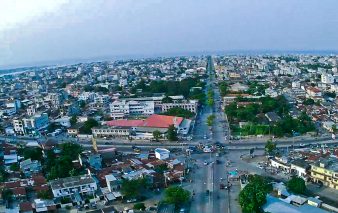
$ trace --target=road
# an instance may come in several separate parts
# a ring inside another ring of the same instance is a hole
[[[191,212],[205,212],[207,213],[230,212],[230,194],[228,190],[220,189],[220,182],[227,184],[227,173],[225,165],[226,159],[226,155],[220,155],[218,158],[215,153],[194,154],[193,156],[196,160],[197,169],[193,173],[192,178],[194,182],[192,188],[195,193],[191,208]],[[214,104],[212,107],[208,106],[204,106],[200,113],[197,117],[194,132],[194,141],[201,142],[205,144],[213,144],[216,142],[224,143],[224,138],[228,133],[226,130],[227,125],[225,121],[224,114],[220,107],[220,95],[218,87],[215,86],[214,69],[212,59],[208,57],[208,62],[207,71],[209,76],[207,80],[207,88],[211,88],[214,92]],[[209,116],[213,114],[215,115],[215,119],[211,128],[208,127],[206,123],[208,115]],[[240,208],[235,211],[240,213]],[[207,195],[207,190],[211,192]],[[216,163],[217,159],[220,163]],[[209,164],[205,166],[205,162]],[[207,139],[204,139],[206,135]]]

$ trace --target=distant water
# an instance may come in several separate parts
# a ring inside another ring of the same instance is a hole
[[[293,54],[302,55],[320,55],[324,56],[333,54],[334,55],[338,55],[338,50],[315,50],[293,51],[271,50],[233,50],[229,51],[211,51],[189,52],[166,53],[152,54],[143,54],[112,56],[105,56],[90,58],[67,59],[63,60],[48,61],[29,63],[24,64],[10,65],[3,68],[0,67],[0,75],[26,71],[48,66],[63,66],[76,64],[83,63],[87,63],[107,61],[120,60],[141,59],[146,58],[169,57],[192,56],[218,55],[251,55],[249,56],[258,55],[289,55]]]

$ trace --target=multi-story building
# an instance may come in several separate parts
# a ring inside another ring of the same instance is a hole
[[[82,176],[78,176],[63,178],[51,181],[50,180],[50,185],[54,196],[55,198],[60,197],[66,197],[76,193],[85,194],[93,194],[97,189],[97,185],[95,179],[89,175],[84,175]]]
[[[130,100],[132,101],[122,100],[117,100],[110,104],[110,109],[111,115],[114,119],[119,118],[130,115],[149,115],[154,114],[154,107],[155,109],[154,101],[136,101]]]
[[[48,126],[49,122],[49,119],[47,113],[43,113],[41,114],[35,115],[29,118],[26,118],[22,119],[24,124],[24,128],[28,129],[32,129],[39,130]]]
[[[182,108],[186,110],[189,110],[190,112],[197,113],[198,107],[198,100],[190,100],[188,101],[177,102],[169,103],[162,103],[160,104],[162,113],[163,112],[167,112],[169,109],[177,107]]]
[[[334,83],[334,79],[333,75],[329,74],[322,74],[321,77],[321,82],[327,84],[332,84]]]
[[[317,162],[316,163],[311,165],[311,177],[314,182],[320,183],[331,188],[338,189],[338,163],[337,159],[330,158],[328,159],[322,159]]]
[[[130,134],[132,128],[130,127],[121,127],[109,126],[105,126],[103,127],[93,128],[92,131],[93,136],[96,137],[117,137],[128,138]]]
[[[110,97],[107,95],[97,95],[94,97],[94,101],[96,104],[100,104],[104,105],[108,104]]]
[[[24,123],[23,123],[22,119],[15,118],[15,120],[14,118],[12,122],[14,129],[15,133],[20,135],[24,135],[25,133]]]
[[[94,92],[84,92],[82,93],[78,96],[78,100],[83,101],[90,101],[88,102],[94,101],[94,99],[96,95]]]

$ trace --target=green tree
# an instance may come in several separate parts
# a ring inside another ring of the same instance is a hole
[[[165,190],[164,200],[166,203],[173,204],[177,207],[178,207],[185,203],[189,201],[191,194],[188,190],[183,189],[182,187],[176,186],[171,186]]]
[[[169,141],[177,141],[178,139],[177,135],[177,131],[174,125],[170,125],[167,131],[167,137]]]
[[[287,186],[290,191],[297,194],[302,194],[306,191],[306,187],[305,182],[302,178],[298,177],[293,177],[287,182]]]
[[[209,115],[207,118],[207,124],[208,126],[212,126],[215,118],[215,115]]]
[[[70,123],[73,127],[77,122],[77,116],[73,115],[75,116],[72,116],[70,120]]]
[[[0,170],[0,182],[5,182],[7,179],[9,174],[5,171],[5,170],[1,165]]]
[[[12,165],[11,163],[10,170],[13,171],[19,171],[20,169],[19,165],[17,164],[19,163],[13,163]]]
[[[42,149],[40,148],[26,148],[28,147],[24,148],[23,153],[24,158],[27,159],[42,161],[43,157]]]
[[[266,179],[260,176],[256,175],[252,176],[249,176],[249,182],[243,189],[240,193],[239,196],[239,202],[242,209],[243,213],[258,213],[262,212],[262,208],[261,208],[266,202],[266,195],[272,190],[272,186],[268,183]]]
[[[140,179],[133,180],[123,179],[121,185],[121,191],[124,197],[128,199],[133,198],[137,198],[141,196],[143,194],[147,187],[147,182],[145,178],[138,178]]]
[[[161,137],[161,132],[159,130],[155,130],[154,132],[153,130],[153,136],[156,141],[160,141],[159,140]]]
[[[265,152],[269,154],[275,153],[274,152],[276,149],[276,144],[272,142],[272,140],[270,139],[266,142],[265,147]]]
[[[146,207],[144,203],[138,203],[134,204],[133,208],[134,210],[138,210],[145,211]]]
[[[48,190],[42,190],[37,192],[37,197],[41,199],[53,199],[53,197],[52,193]]]
[[[182,117],[186,118],[190,118],[194,116],[196,114],[188,110],[184,109],[180,107],[174,107],[170,109],[166,112],[165,112],[161,114],[172,116]]]
[[[99,124],[95,119],[91,118],[88,119],[88,120],[84,122],[84,125],[79,129],[81,130],[79,130],[81,134],[92,134],[92,130],[90,130],[94,127],[98,126]]]
[[[3,200],[7,202],[7,203],[11,202],[13,198],[13,194],[12,190],[8,189],[4,189],[2,192],[2,196]]]

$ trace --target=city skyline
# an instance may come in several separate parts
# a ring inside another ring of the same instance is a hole
[[[338,4],[334,1],[327,1],[323,3],[315,0],[309,1],[249,1],[245,0],[233,2],[229,1],[172,1],[168,2],[157,0],[139,2],[135,1],[95,1],[95,5],[89,1],[65,1],[56,2],[48,1],[3,1],[4,5],[1,10],[0,39],[5,42],[0,43],[0,69],[23,66],[44,65],[63,61],[104,60],[111,58],[125,56],[134,57],[171,56],[175,54],[200,54],[232,52],[252,52],[277,51],[283,53],[309,51],[313,52],[322,51],[329,53],[336,53],[338,49],[338,30],[333,27],[338,21],[338,17],[334,10]]]

